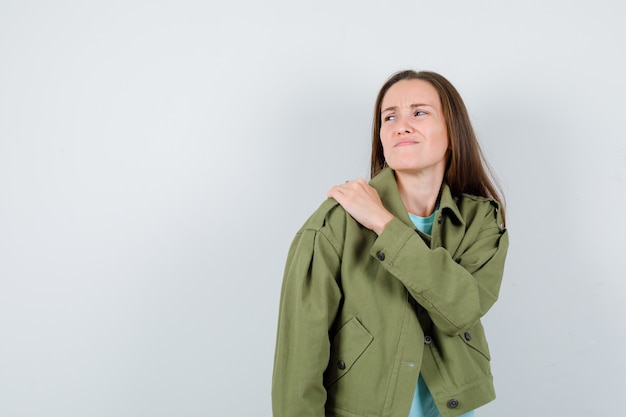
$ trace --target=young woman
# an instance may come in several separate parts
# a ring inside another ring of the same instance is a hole
[[[509,242],[499,195],[491,180],[464,104],[456,89],[441,75],[431,72],[402,71],[393,75],[381,88],[375,104],[370,182],[360,179],[337,185],[328,192],[328,198],[298,232],[289,251],[282,288],[272,390],[274,417],[313,417],[332,416],[361,417],[471,416],[475,409],[495,398],[485,333],[480,321],[498,297]]]

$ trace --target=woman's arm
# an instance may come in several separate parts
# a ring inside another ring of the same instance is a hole
[[[328,365],[330,352],[329,329],[336,315],[341,297],[341,292],[337,283],[340,265],[340,258],[336,249],[324,233],[314,229],[305,227],[298,233],[291,246],[285,270],[281,296],[272,388],[273,417],[321,417],[325,416],[326,391],[323,385],[323,375]]]
[[[370,252],[389,272],[403,283],[415,300],[427,310],[435,325],[448,334],[455,335],[467,329],[485,314],[497,299],[503,274],[504,264],[508,246],[508,232],[500,226],[503,220],[495,202],[484,202],[464,229],[456,233],[463,242],[460,253],[456,250],[452,255],[446,247],[431,249],[415,231],[385,209],[376,190],[362,179],[333,187],[327,196],[335,198],[354,219],[379,235]]]
[[[508,246],[508,232],[500,228],[502,220],[496,207],[491,204],[485,204],[481,213],[466,227],[463,244],[458,251],[452,254],[444,247],[431,249],[413,229],[396,218],[390,222],[371,248],[370,254],[378,260],[382,266],[403,283],[417,302],[426,309],[436,326],[449,335],[455,335],[467,329],[485,314],[497,300],[500,288]]]

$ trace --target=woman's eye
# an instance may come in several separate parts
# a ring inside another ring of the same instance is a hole
[[[428,114],[424,111],[419,111],[419,110],[415,112],[415,116],[422,116]]]
[[[385,116],[383,120],[386,121],[390,121],[395,120],[395,116],[393,115],[389,115]]]

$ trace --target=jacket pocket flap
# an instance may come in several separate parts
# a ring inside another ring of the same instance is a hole
[[[325,383],[327,386],[335,382],[346,374],[352,367],[369,346],[373,340],[373,336],[368,331],[355,316],[341,327],[334,337],[331,346],[330,360],[325,375]]]

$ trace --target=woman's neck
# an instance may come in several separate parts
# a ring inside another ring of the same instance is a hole
[[[420,175],[397,172],[395,174],[401,198],[408,212],[423,217],[428,217],[434,212],[443,180],[443,174],[431,176]]]

